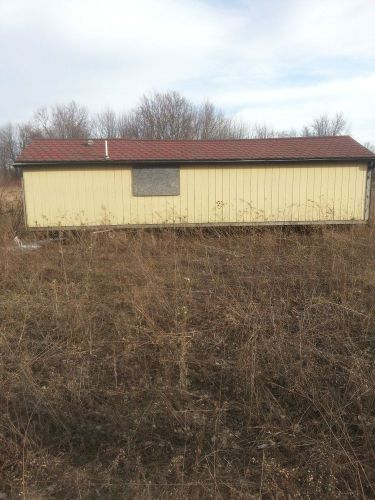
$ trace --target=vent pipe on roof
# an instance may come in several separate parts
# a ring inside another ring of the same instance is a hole
[[[105,154],[104,159],[107,160],[109,159],[108,147],[108,143],[106,139],[105,141]]]

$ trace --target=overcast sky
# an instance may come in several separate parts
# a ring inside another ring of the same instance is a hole
[[[95,112],[110,106],[117,110],[130,109],[142,94],[154,90],[177,90],[196,102],[208,98],[227,112],[248,123],[266,123],[280,129],[299,128],[318,114],[342,111],[350,122],[352,135],[359,140],[375,142],[375,0],[75,0],[0,0],[0,123],[28,119],[39,106],[67,102],[73,99]]]

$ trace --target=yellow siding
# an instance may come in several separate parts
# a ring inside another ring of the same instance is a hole
[[[221,166],[189,166],[180,168],[180,196],[132,197],[131,167],[48,168],[23,170],[27,223],[28,227],[58,227],[114,225],[246,223],[348,221],[359,221],[365,219],[365,204],[367,167],[365,163],[338,163],[316,164],[300,164]]]

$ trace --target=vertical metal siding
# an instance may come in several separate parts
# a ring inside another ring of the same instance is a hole
[[[158,196],[132,197],[131,167],[83,168],[62,168],[24,169],[24,182],[27,223],[29,227],[47,227],[93,225],[119,225],[199,223],[259,223],[286,222],[359,221],[365,219],[365,210],[367,167],[365,163],[253,165],[238,166],[189,166],[180,168],[180,196]]]

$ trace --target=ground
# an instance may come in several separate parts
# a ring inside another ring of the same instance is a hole
[[[374,498],[375,420],[375,307],[373,297],[375,281],[375,229],[367,226],[312,228],[290,228],[92,232],[69,234],[29,251],[14,247],[13,238],[16,233],[28,241],[36,236],[24,234],[16,202],[0,214],[0,498],[219,498]]]

